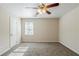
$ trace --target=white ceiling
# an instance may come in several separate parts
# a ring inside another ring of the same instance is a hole
[[[11,14],[17,17],[24,18],[55,18],[63,16],[65,14],[71,10],[79,6],[79,3],[60,3],[60,5],[56,7],[50,9],[50,11],[53,13],[51,15],[45,14],[39,14],[39,15],[35,17],[34,15],[35,15],[37,10],[35,9],[27,9],[29,8],[26,9],[25,7],[37,7],[38,5],[38,3],[3,3],[5,4],[1,3],[0,2],[0,7],[2,7],[6,10]]]

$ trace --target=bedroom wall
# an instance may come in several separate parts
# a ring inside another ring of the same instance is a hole
[[[9,49],[9,15],[8,14],[4,9],[0,8],[0,55]]]
[[[58,42],[58,18],[54,19],[50,18],[24,18],[26,19],[21,19],[21,23],[22,21],[21,25],[22,23],[21,28],[22,32],[21,30],[22,34],[22,42]],[[34,25],[34,35],[28,36],[30,35],[26,35],[24,34],[25,30],[24,31],[25,22],[27,22],[28,21],[32,21]]]
[[[74,9],[66,14],[62,17],[60,18],[59,23],[59,31],[60,29],[59,34],[60,32],[59,37],[59,41],[64,45],[74,51],[79,54],[79,7],[75,8],[77,9]]]

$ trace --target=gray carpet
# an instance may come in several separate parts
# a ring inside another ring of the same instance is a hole
[[[13,51],[14,50],[18,48],[19,47],[27,47],[29,48],[25,51],[23,56],[79,56],[79,55],[72,51],[66,47],[59,43],[22,43],[18,46],[17,47],[17,48],[11,50],[7,52],[10,52],[8,53],[3,54],[3,56],[7,54],[7,55]]]

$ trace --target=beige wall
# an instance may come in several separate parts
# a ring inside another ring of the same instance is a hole
[[[47,19],[43,18],[39,19],[41,18],[35,18],[37,19],[33,18],[31,19],[29,18],[25,19],[22,19],[22,27],[21,25],[22,29],[22,42],[58,42],[58,19],[53,19],[49,18]],[[34,35],[30,36],[25,35],[24,32],[24,23],[27,21],[32,21],[34,24]]]
[[[9,16],[6,12],[6,11],[1,8],[0,9],[0,55],[5,52],[5,51],[9,49]]]
[[[63,44],[74,51],[79,54],[79,7],[71,11],[62,17],[59,22],[60,27],[59,27],[60,29],[59,34],[60,32],[59,37],[60,35],[60,39],[59,39],[62,44]]]

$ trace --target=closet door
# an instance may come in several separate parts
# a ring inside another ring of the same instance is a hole
[[[16,43],[17,40],[16,35],[16,18],[12,17],[10,17],[10,47],[14,47],[12,46],[16,45],[17,41]]]

